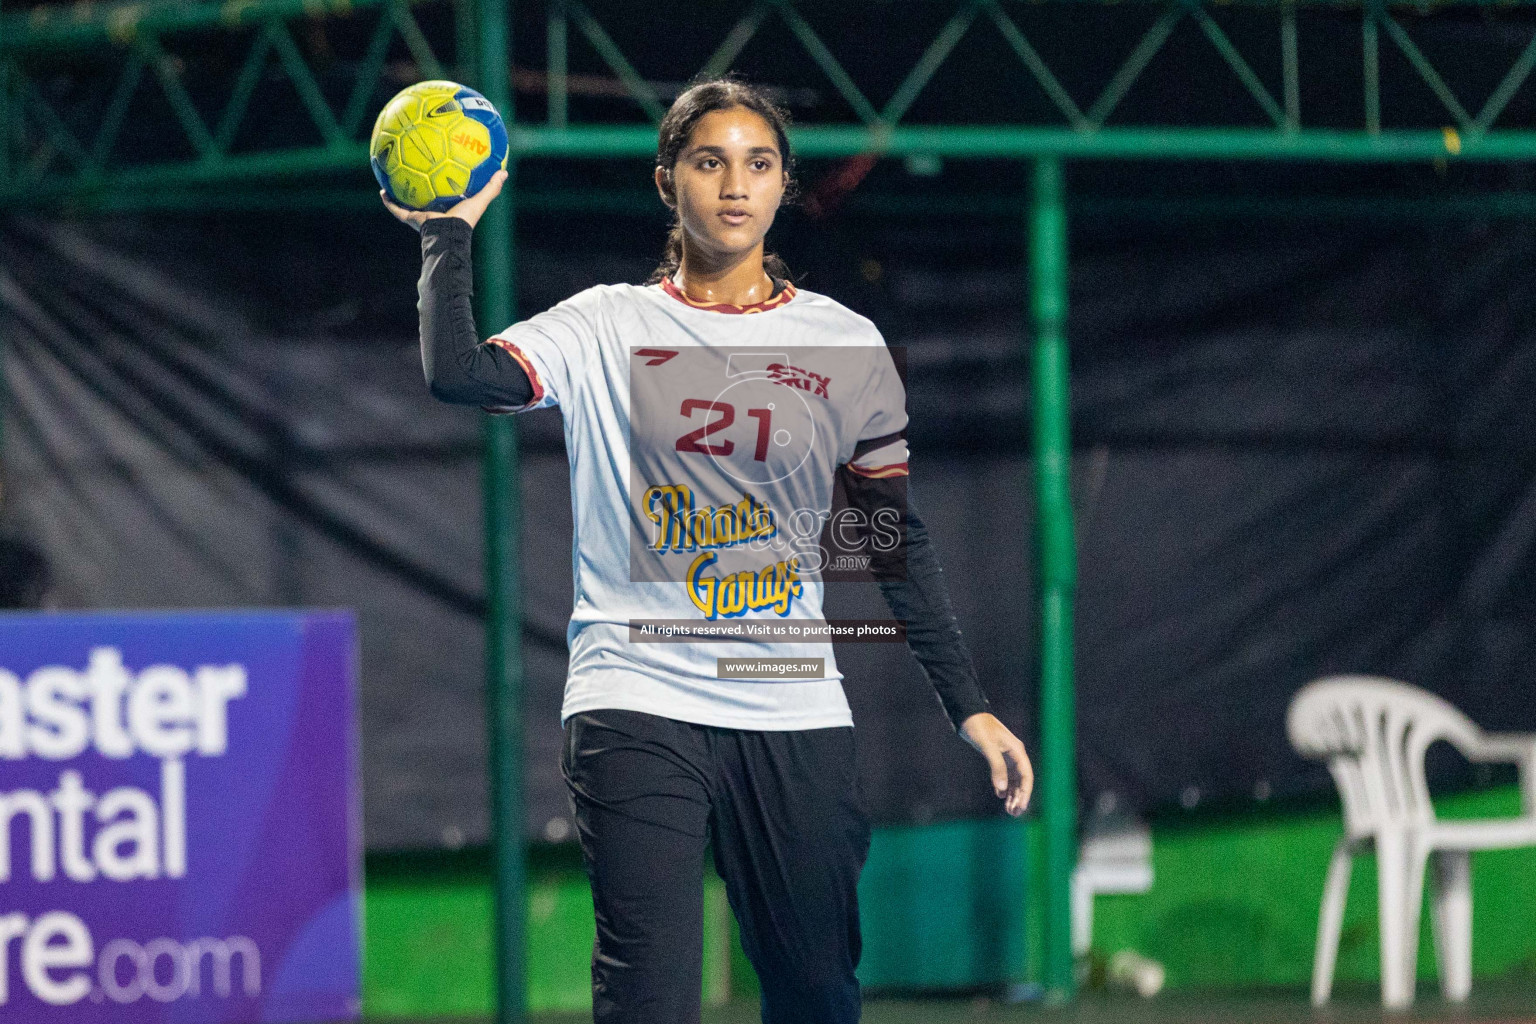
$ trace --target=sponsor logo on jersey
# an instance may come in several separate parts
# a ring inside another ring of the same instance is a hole
[[[744,491],[742,500],[733,504],[695,508],[693,490],[686,484],[667,483],[648,487],[642,498],[642,507],[646,516],[657,528],[651,548],[656,551],[690,551],[702,548],[721,548],[742,544],[751,540],[776,536],[778,527],[773,510],[751,494]]]
[[[663,364],[678,355],[678,351],[652,348],[643,348],[635,351],[635,356],[646,357],[646,366],[658,366]]]
[[[704,571],[717,561],[719,556],[713,552],[704,552],[697,556],[688,567],[685,583],[690,601],[709,619],[736,617],[754,611],[771,610],[781,616],[788,616],[795,598],[802,596],[803,584],[799,576],[799,558],[795,557],[769,564],[757,570],[746,569],[720,577],[704,575]]]
[[[810,392],[816,396],[828,399],[828,386],[830,382],[830,376],[825,376],[812,371],[784,363],[774,362],[766,367],[767,379],[779,384]]]

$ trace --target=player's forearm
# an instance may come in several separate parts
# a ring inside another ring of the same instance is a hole
[[[528,403],[533,398],[533,387],[522,367],[503,348],[480,341],[473,314],[472,226],[458,217],[430,218],[421,226],[423,267],[418,283],[418,311],[424,373],[431,393],[441,401],[478,406],[515,407]]]
[[[907,495],[904,478],[871,479],[844,471],[851,505],[861,510],[869,523],[879,508],[895,508],[904,512],[905,528],[902,542],[891,552],[876,551],[871,563],[877,580],[894,617],[905,623],[908,645],[922,667],[956,730],[970,715],[989,710],[989,704],[980,687],[973,664],[952,609],[947,584],[935,549],[925,524]]]
[[[948,717],[956,729],[971,715],[989,710],[989,704],[980,687],[971,657],[963,641],[952,607],[943,571],[926,527],[908,499],[906,541],[907,571],[905,580],[882,580],[879,585],[894,616],[905,621],[908,644],[927,675]]]

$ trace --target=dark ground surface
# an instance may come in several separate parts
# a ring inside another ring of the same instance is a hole
[[[1304,992],[1291,990],[1240,996],[1227,994],[1195,995],[1182,993],[1145,1000],[1124,996],[1089,994],[1068,1007],[1048,1007],[1038,1003],[1011,1004],[997,999],[867,999],[863,1024],[947,1024],[972,1021],[1033,1022],[1044,1024],[1297,1024],[1364,1024],[1381,1021],[1408,1024],[1473,1021],[1489,1024],[1536,1024],[1536,981],[1524,986],[1481,986],[1467,1005],[1456,1008],[1440,1000],[1432,987],[1421,987],[1417,1005],[1408,1013],[1387,1013],[1380,1008],[1377,993],[1367,988],[1345,989],[1328,1008],[1313,1011]],[[754,1024],[760,1020],[756,1005],[742,1003],[704,1012],[703,1024]],[[529,1024],[587,1024],[589,1014],[543,1014],[530,1017]],[[446,1021],[414,1021],[409,1024],[450,1024]],[[379,1021],[375,1024],[407,1024],[397,1020]],[[472,1024],[460,1017],[451,1024]]]

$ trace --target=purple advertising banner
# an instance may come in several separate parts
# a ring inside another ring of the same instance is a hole
[[[360,1010],[361,841],[355,701],[356,624],[349,613],[252,613],[0,615],[0,1021],[207,1024],[226,1022],[355,1020]]]

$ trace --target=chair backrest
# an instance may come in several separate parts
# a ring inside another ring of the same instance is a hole
[[[1373,834],[1384,825],[1412,825],[1433,822],[1434,811],[1425,780],[1425,753],[1430,745],[1443,738],[1460,747],[1477,740],[1479,729],[1450,703],[1424,690],[1394,680],[1363,676],[1332,676],[1315,681],[1300,689],[1290,705],[1287,722],[1290,742],[1302,756],[1326,760],[1337,785],[1344,807],[1346,828],[1353,838]]]

